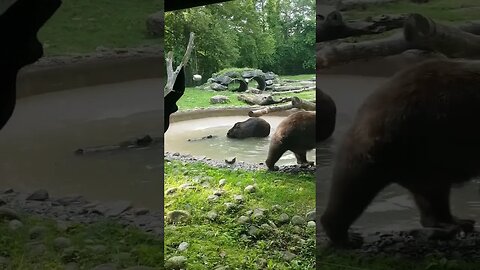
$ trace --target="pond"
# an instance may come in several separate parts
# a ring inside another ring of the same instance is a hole
[[[19,99],[16,110],[10,121],[0,133],[0,188],[12,188],[27,192],[42,188],[48,190],[54,197],[78,194],[92,200],[108,201],[113,200],[130,200],[137,206],[159,209],[163,207],[161,198],[163,188],[161,163],[163,152],[161,147],[85,156],[74,156],[75,149],[84,147],[113,144],[146,134],[154,136],[163,136],[163,120],[161,86],[161,79],[148,79],[115,84],[103,85],[50,93]]]

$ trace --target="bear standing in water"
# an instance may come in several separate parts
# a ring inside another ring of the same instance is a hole
[[[451,214],[449,196],[452,185],[464,182],[480,175],[480,126],[478,122],[480,115],[480,61],[429,60],[399,72],[369,97],[359,110],[352,126],[348,132],[339,151],[334,170],[329,200],[321,221],[323,228],[334,246],[343,247],[357,247],[362,243],[360,235],[347,233],[349,228],[382,189],[392,183],[397,183],[411,192],[420,212],[421,226],[439,228],[447,233],[462,230],[466,232],[473,231],[475,221],[458,219]]]
[[[242,122],[237,122],[227,133],[227,137],[230,138],[241,139],[253,137],[268,137],[270,133],[270,124],[265,120],[261,118],[256,117],[252,117]]]

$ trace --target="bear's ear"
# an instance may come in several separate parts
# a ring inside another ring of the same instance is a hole
[[[182,67],[177,77],[173,87],[174,92],[181,93],[183,94],[185,89],[185,74],[184,67]]]

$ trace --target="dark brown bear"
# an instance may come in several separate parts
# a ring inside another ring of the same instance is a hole
[[[422,226],[438,228],[447,232],[462,230],[467,232],[473,230],[474,221],[458,219],[451,214],[450,209],[449,196],[452,185],[467,181],[480,174],[480,126],[477,122],[480,118],[480,61],[429,60],[399,72],[369,97],[360,108],[352,126],[348,132],[339,151],[333,175],[329,201],[326,210],[321,218],[321,224],[333,245],[341,247],[354,247],[361,244],[361,236],[354,234],[348,235],[348,229],[381,190],[391,183],[397,183],[411,192],[420,211]]]
[[[261,118],[253,117],[241,122],[237,122],[227,133],[227,137],[230,138],[242,139],[252,137],[268,137],[270,133],[271,128],[269,123],[265,120]]]
[[[283,120],[278,126],[274,134],[272,135],[266,164],[269,170],[278,170],[278,167],[274,165],[286,151],[292,151],[296,155],[297,163],[303,166],[313,165],[313,163],[306,160],[306,152],[314,148],[315,146],[315,130],[316,114],[313,112],[307,112],[303,111],[292,114]]]

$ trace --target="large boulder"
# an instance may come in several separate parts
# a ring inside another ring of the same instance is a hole
[[[146,21],[146,25],[148,33],[153,36],[159,37],[163,37],[164,33],[164,15],[163,11],[159,11],[159,12],[149,15]]]

